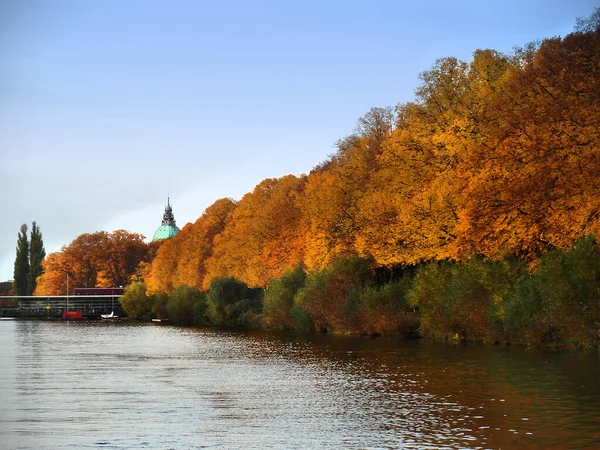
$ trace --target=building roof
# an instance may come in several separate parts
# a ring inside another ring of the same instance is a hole
[[[176,235],[179,230],[176,226],[173,226],[167,225],[165,226],[160,226],[155,232],[152,240],[154,241],[167,239],[172,237]]]
[[[180,230],[177,226],[172,212],[172,208],[170,204],[169,197],[164,212],[161,226],[155,232],[152,240],[155,241],[167,239],[172,237],[176,235]]]

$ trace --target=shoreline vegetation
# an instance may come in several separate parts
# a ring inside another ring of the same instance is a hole
[[[358,120],[355,133],[338,141],[336,152],[306,175],[264,180],[238,201],[220,198],[170,240],[145,245],[142,236],[120,231],[79,236],[72,244],[46,258],[35,294],[65,293],[65,272],[69,272],[73,285],[88,287],[130,284],[121,302],[133,319],[167,318],[182,324],[291,329],[374,335],[393,334],[455,340],[507,343],[564,348],[598,348],[600,324],[600,176],[600,8],[589,19],[579,19],[572,34],[531,43],[508,54],[488,49],[474,51],[470,63],[450,57],[437,60],[429,71],[422,72],[414,101],[393,107],[373,108]]]
[[[435,261],[395,270],[389,270],[376,266],[373,261],[356,255],[337,258],[330,267],[320,271],[307,272],[299,267],[272,281],[266,289],[252,288],[233,278],[214,279],[207,291],[181,284],[169,294],[162,292],[148,295],[144,282],[133,282],[119,301],[130,318],[148,321],[152,318],[168,319],[173,324],[254,329],[293,330],[309,332],[328,332],[340,334],[391,335],[489,343],[515,344],[548,348],[598,348],[598,308],[600,285],[600,250],[594,237],[584,237],[569,251],[552,251],[543,256],[533,270],[517,258],[509,258],[498,261],[475,257],[463,262]]]

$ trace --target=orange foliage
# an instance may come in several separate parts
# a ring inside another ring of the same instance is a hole
[[[600,79],[598,75],[600,55],[600,33],[596,31],[589,33],[575,33],[564,37],[544,40],[537,51],[530,49],[519,66],[513,68],[503,88],[492,97],[487,119],[481,124],[489,138],[485,145],[479,145],[470,157],[463,174],[468,176],[464,210],[461,215],[461,244],[468,250],[493,255],[509,253],[537,255],[554,246],[568,248],[581,235],[600,232],[600,198]]]
[[[253,192],[246,195],[240,200],[222,234],[216,236],[213,255],[207,261],[207,277],[204,283],[205,289],[213,278],[222,277],[233,277],[253,287],[264,287],[268,282],[300,264],[303,260],[303,250],[301,219],[302,213],[298,202],[304,188],[305,178],[297,178],[291,174],[278,179],[266,179],[256,186]]]
[[[178,286],[184,284],[200,288],[209,282],[205,279],[207,275],[206,261],[212,256],[215,236],[220,235],[237,205],[230,199],[220,199],[210,206],[194,224],[188,224],[174,237],[162,243],[145,277],[149,294],[161,291],[171,292]]]
[[[34,295],[61,295],[67,293],[67,288],[66,269],[64,269],[64,260],[62,252],[57,252],[48,254],[43,262],[44,272],[38,279]],[[71,291],[72,285],[70,284],[69,290]]]
[[[214,277],[234,277],[252,286],[263,286],[286,271],[300,265],[310,270],[321,270],[330,265],[336,256],[356,253],[364,257],[373,257],[377,265],[406,265],[428,260],[461,259],[477,253],[492,256],[516,255],[534,257],[554,246],[568,247],[582,234],[600,234],[600,36],[600,12],[585,27],[563,38],[552,38],[507,55],[491,50],[476,50],[470,64],[453,58],[442,58],[422,75],[415,102],[391,108],[373,108],[359,120],[356,133],[338,142],[337,153],[306,176],[264,180],[236,205],[219,200],[193,226],[185,227],[180,234],[162,245],[147,272],[150,291],[169,290],[183,283],[206,288]],[[94,268],[94,260],[80,262]]]
[[[372,181],[380,170],[379,157],[394,127],[395,115],[391,108],[372,108],[366,115],[359,119],[356,134],[339,141],[337,153],[326,163],[309,174],[302,206],[304,212],[306,256],[305,262],[308,269],[320,269],[329,265],[336,256],[350,254],[358,251],[362,254],[369,254],[365,248],[357,248],[356,240],[361,228],[359,221],[361,199],[378,188]]]
[[[79,236],[70,244],[59,251],[48,255],[44,262],[44,272],[38,279],[35,295],[60,295],[66,293],[66,274],[69,273],[69,292],[76,287],[108,287],[123,286],[127,284],[141,262],[147,258],[148,248],[142,235],[121,230],[111,233],[99,232]]]

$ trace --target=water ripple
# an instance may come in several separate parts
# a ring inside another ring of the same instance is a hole
[[[12,321],[0,324],[0,398],[0,441],[6,449],[115,448],[409,448],[586,448],[600,442],[599,366],[596,356],[579,354],[555,355],[475,346],[455,346],[417,341],[257,333],[228,333],[186,328],[115,324],[101,326],[84,324]],[[573,370],[574,363],[586,371]]]

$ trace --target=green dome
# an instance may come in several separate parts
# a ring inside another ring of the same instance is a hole
[[[176,235],[178,233],[179,229],[178,227],[170,225],[161,225],[155,232],[152,240],[154,241],[167,239],[172,237]]]
[[[169,199],[166,206],[161,226],[156,230],[153,237],[153,241],[162,240],[170,238],[176,235],[180,230],[176,225]]]

